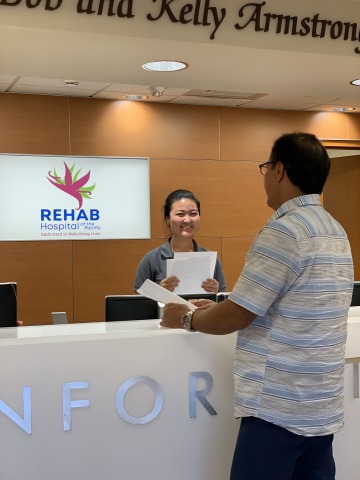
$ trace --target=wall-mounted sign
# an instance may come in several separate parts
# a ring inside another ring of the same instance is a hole
[[[337,12],[335,17],[328,11],[327,2],[322,3],[322,11],[312,2],[306,13],[299,13],[299,6],[305,2],[294,2],[289,6],[289,2],[284,2],[278,8],[279,1],[237,2],[228,2],[213,0],[147,0],[114,0],[107,2],[103,0],[78,0],[74,1],[58,0],[0,0],[0,6],[25,8],[31,11],[35,9],[58,13],[64,10],[71,3],[71,9],[67,13],[90,17],[106,17],[116,19],[122,22],[119,28],[123,35],[127,33],[123,32],[125,21],[132,30],[138,21],[143,26],[144,22],[168,22],[179,25],[191,25],[208,29],[210,40],[214,40],[221,30],[242,32],[246,30],[257,33],[268,33],[276,35],[284,35],[301,39],[306,37],[318,40],[324,38],[353,44],[353,50],[356,54],[360,54],[360,25],[356,20],[356,16],[339,17]],[[346,10],[350,15],[350,9],[358,7],[348,2]],[[268,37],[264,38],[264,43],[268,42]]]
[[[29,240],[72,240],[150,238],[150,209],[149,158],[82,157],[66,156],[2,155],[0,157],[0,241]]]

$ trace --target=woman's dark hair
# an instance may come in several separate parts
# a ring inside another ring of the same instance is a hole
[[[296,132],[283,135],[276,140],[271,151],[270,160],[275,165],[278,161],[283,164],[289,180],[305,194],[321,194],[330,170],[330,160],[326,150],[315,135],[301,132]]]
[[[171,208],[173,203],[182,199],[187,199],[192,200],[196,205],[200,216],[200,202],[197,198],[192,192],[188,190],[179,189],[170,193],[167,197],[163,208],[164,212],[164,220],[167,220],[170,215]]]

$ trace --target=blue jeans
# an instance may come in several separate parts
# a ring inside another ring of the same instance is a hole
[[[242,419],[231,470],[230,480],[335,480],[335,464],[332,449],[333,435],[307,437],[295,434],[281,427],[254,417],[244,417]]]

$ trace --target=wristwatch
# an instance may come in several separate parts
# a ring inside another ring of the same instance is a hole
[[[181,321],[183,328],[189,332],[195,332],[195,331],[192,327],[192,319],[194,311],[188,311],[187,313],[182,316]]]

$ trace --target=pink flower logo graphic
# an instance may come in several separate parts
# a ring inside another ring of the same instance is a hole
[[[50,183],[58,188],[64,192],[74,197],[78,202],[78,208],[75,210],[79,210],[82,206],[83,202],[83,198],[91,199],[92,192],[95,188],[96,184],[86,187],[86,183],[87,183],[90,177],[90,171],[82,177],[79,178],[81,168],[74,174],[75,163],[69,170],[69,168],[65,161],[64,163],[65,167],[65,174],[62,179],[57,173],[55,167],[53,173],[50,170],[48,173],[49,177],[45,177],[50,181]]]

